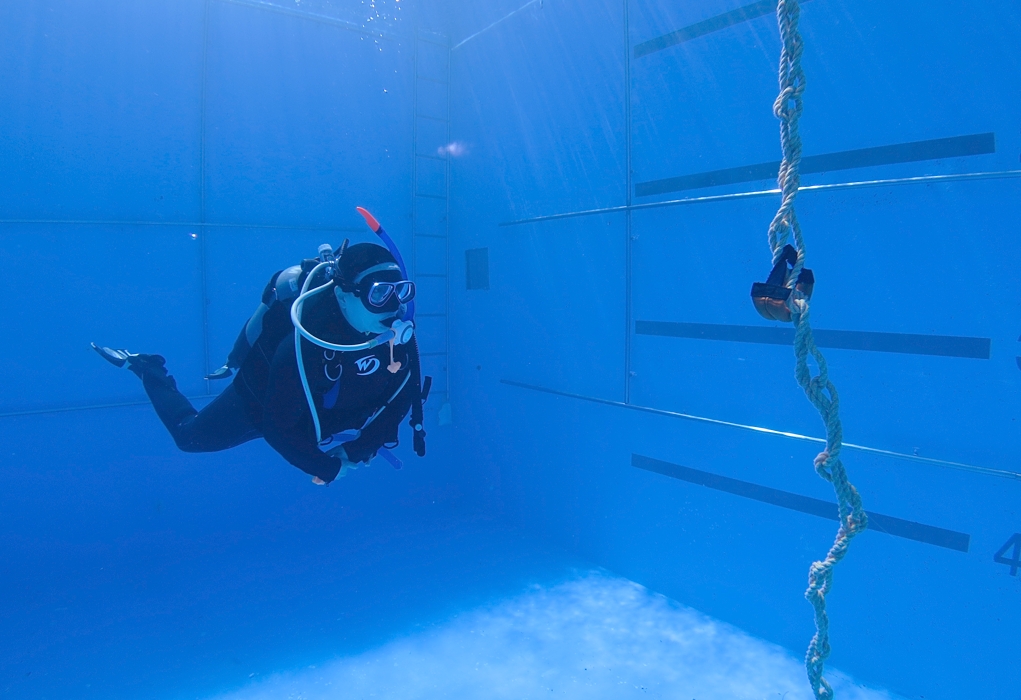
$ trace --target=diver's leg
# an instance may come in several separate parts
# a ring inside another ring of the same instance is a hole
[[[200,412],[195,410],[191,403],[178,389],[174,378],[167,373],[164,358],[157,355],[137,355],[129,360],[129,369],[141,378],[145,389],[159,417],[180,449],[189,452],[210,452],[224,450],[262,436],[249,418],[245,406],[231,385]]]
[[[187,442],[180,449],[191,452],[213,452],[229,449],[249,441],[262,437],[262,433],[252,422],[244,402],[232,383],[220,394],[182,426],[184,434],[180,437]]]

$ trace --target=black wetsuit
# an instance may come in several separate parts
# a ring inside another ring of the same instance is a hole
[[[401,366],[391,373],[390,345],[385,343],[368,351],[339,353],[323,349],[301,338],[305,373],[321,425],[322,443],[317,443],[313,418],[298,370],[290,305],[306,275],[296,266],[273,276],[263,295],[263,304],[242,330],[227,363],[238,370],[230,386],[201,411],[196,411],[166,372],[163,357],[143,356],[129,367],[139,375],[158,414],[181,450],[192,452],[220,451],[261,437],[294,466],[329,483],[337,477],[342,461],[323,452],[341,443],[350,462],[368,462],[380,448],[397,446],[399,423],[414,406],[415,451],[424,455],[424,434],[421,430],[422,387],[416,341],[393,347],[393,360]],[[365,342],[369,337],[354,330],[343,316],[332,293],[326,292],[307,301],[301,319],[307,331],[329,343],[349,345]]]

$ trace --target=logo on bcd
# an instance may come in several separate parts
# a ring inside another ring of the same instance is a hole
[[[358,370],[358,376],[365,376],[373,374],[380,367],[380,360],[372,355],[358,359],[355,363]]]

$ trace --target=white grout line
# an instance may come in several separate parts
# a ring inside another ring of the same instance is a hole
[[[123,402],[54,408],[33,409],[0,413],[0,419],[41,415],[86,411],[149,405],[150,401],[146,399],[135,401]],[[207,394],[187,397],[192,403],[216,398],[217,394]]]
[[[476,33],[471,35],[452,47],[450,50],[453,51],[496,26],[506,20],[532,5],[539,3],[541,8],[543,0],[530,0],[529,2],[489,25]]]
[[[742,199],[749,199],[780,195],[780,189],[769,189],[662,201],[561,213],[503,222],[498,225],[502,227],[584,216],[681,205],[706,203]],[[916,184],[934,184],[944,182],[1021,178],[1021,170],[1009,170],[942,175],[936,175],[874,180],[803,186],[799,188],[799,192],[813,192],[846,189]]]
[[[501,379],[502,384],[544,393],[648,413],[715,425],[740,429],[753,432],[820,444],[825,444],[825,439],[762,427],[748,425],[661,409],[587,396],[546,388],[506,379]],[[1021,480],[1021,473],[907,454],[844,442],[843,446],[849,449],[919,463],[1010,479]]]

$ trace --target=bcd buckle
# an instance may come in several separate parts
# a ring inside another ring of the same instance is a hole
[[[797,251],[793,246],[788,244],[784,248],[765,283],[754,282],[750,293],[756,310],[764,319],[785,322],[789,322],[793,319],[787,303],[792,290],[784,284],[797,259]],[[807,298],[811,297],[814,287],[814,275],[810,269],[803,268],[798,277],[795,288]]]

